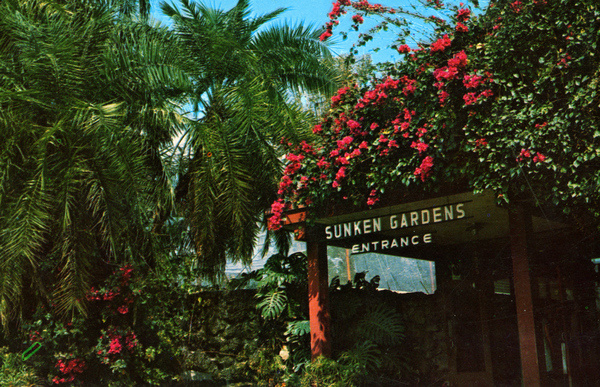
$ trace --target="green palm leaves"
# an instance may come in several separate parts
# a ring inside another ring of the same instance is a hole
[[[180,10],[173,5],[161,3],[162,10],[175,22],[175,30],[189,59],[185,68],[192,77],[195,86],[193,97],[197,120],[187,128],[185,153],[189,155],[188,163],[182,173],[178,188],[185,217],[189,222],[201,268],[206,275],[215,277],[223,270],[227,257],[247,262],[251,260],[260,222],[273,197],[281,167],[281,153],[278,148],[282,136],[294,141],[305,136],[313,118],[294,101],[303,92],[328,92],[334,87],[335,74],[327,64],[328,52],[319,40],[317,31],[301,26],[264,26],[281,13],[281,9],[263,16],[250,17],[248,0],[241,0],[231,10],[223,11],[182,0]]]
[[[306,92],[328,92],[334,84],[334,74],[327,63],[329,54],[312,28],[264,25],[283,11],[250,17],[248,1],[242,0],[228,12],[182,1],[182,11],[163,3],[162,8],[174,21],[173,31],[147,21],[144,16],[146,2],[98,0],[10,1],[0,3],[0,138],[4,141],[0,151],[0,320],[4,324],[35,307],[40,300],[54,305],[62,312],[86,311],[85,291],[109,272],[112,263],[132,260],[153,267],[164,258],[193,250],[205,275],[215,277],[221,273],[227,258],[250,261],[263,215],[273,199],[281,166],[280,138],[285,137],[294,141],[304,137],[313,118],[298,103]],[[189,240],[169,233],[175,230],[191,236]],[[133,19],[134,8],[140,8],[141,18]],[[182,113],[193,107],[194,114]]]
[[[37,296],[50,297],[62,312],[78,309],[85,312],[85,293],[94,277],[107,263],[128,258],[148,258],[147,216],[160,202],[168,203],[170,188],[161,153],[170,143],[171,134],[182,121],[177,115],[173,98],[181,93],[188,80],[175,64],[180,62],[170,50],[174,38],[166,31],[122,19],[109,7],[99,2],[25,2],[14,0],[0,4],[0,137],[5,142],[0,150],[0,318],[4,324],[25,306],[33,306]]]

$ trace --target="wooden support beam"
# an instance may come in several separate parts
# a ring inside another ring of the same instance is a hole
[[[309,313],[311,336],[311,356],[313,360],[320,356],[331,356],[330,326],[331,320],[329,306],[328,279],[327,246],[325,242],[319,241],[314,228],[307,233],[308,284],[309,300]]]
[[[513,206],[509,211],[510,244],[513,268],[513,276],[519,337],[522,374],[522,385],[528,387],[541,385],[539,360],[537,346],[532,294],[532,282],[530,270],[528,251],[528,238],[531,233],[531,216],[522,206]]]

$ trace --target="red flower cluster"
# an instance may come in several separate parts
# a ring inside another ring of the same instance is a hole
[[[424,143],[419,140],[420,141],[413,141],[411,144],[411,148],[417,149],[419,153],[420,154],[425,151],[428,147],[428,144]]]
[[[126,334],[126,345],[129,350],[133,350],[139,343],[137,339],[137,337],[134,332],[131,331]]]
[[[477,94],[473,92],[470,92],[463,95],[463,100],[464,98],[465,105],[471,105],[476,103],[478,99]]]
[[[517,13],[521,12],[523,4],[521,1],[518,0],[513,2],[510,5],[513,12]]]
[[[516,159],[517,162],[521,162],[528,158],[532,157],[531,151],[523,148],[520,153],[518,157]],[[539,152],[536,152],[535,156],[533,156],[532,161],[536,163],[543,162],[546,160],[547,156]]]
[[[352,7],[357,10],[368,12],[377,13],[381,14],[386,13],[394,14],[396,11],[392,8],[385,7],[380,4],[371,4],[366,0],[362,0],[360,1],[351,3]]]
[[[458,32],[468,32],[469,30],[469,28],[467,26],[460,22],[458,22],[455,27],[455,30]]]
[[[39,331],[33,331],[29,333],[29,340],[32,342],[40,342],[42,341],[42,337]]]
[[[447,34],[440,38],[431,44],[430,49],[431,52],[443,51],[448,47],[450,47],[451,43],[451,39],[449,38]]]
[[[469,9],[462,8],[457,11],[457,16],[456,16],[458,21],[463,22],[467,21],[470,18],[471,12]]]
[[[377,84],[374,89],[368,91],[364,93],[363,98],[359,100],[355,107],[355,110],[359,110],[366,107],[370,105],[379,105],[383,104],[388,97],[388,92],[393,89],[397,89],[400,82],[400,80],[395,80],[391,77],[387,77],[384,82]]]
[[[408,45],[404,44],[402,45],[401,45],[397,48],[398,52],[402,54],[409,53],[411,52],[411,48]]]
[[[569,60],[571,60],[572,59],[570,55],[568,53],[564,53],[560,60],[557,62],[557,66],[566,68],[567,67],[569,66]]]
[[[402,83],[404,84],[403,93],[406,97],[410,94],[414,94],[416,90],[417,81],[414,79],[409,79],[406,75],[401,78]]]
[[[74,358],[67,361],[64,359],[59,359],[55,366],[64,376],[63,377],[55,376],[52,380],[54,384],[58,384],[67,383],[74,381],[77,374],[81,374],[84,370],[86,365],[83,359]]]
[[[377,196],[377,190],[375,189],[371,190],[371,191],[367,200],[367,205],[372,206],[376,204],[379,200],[379,199]]]
[[[546,156],[538,152],[535,153],[537,154],[533,157],[533,161],[536,163],[540,162],[544,162],[546,158]]]
[[[133,268],[130,264],[126,264],[126,265],[120,268],[121,274],[121,285],[126,286],[129,282],[133,274]]]
[[[480,138],[475,141],[475,148],[478,149],[482,148],[488,145],[488,144],[485,138]]]
[[[480,76],[475,74],[466,74],[463,79],[463,83],[464,85],[467,89],[471,88],[475,88],[479,86],[483,79],[484,78]]]
[[[282,215],[286,207],[282,198],[277,200],[271,206],[271,212],[272,216],[268,219],[268,228],[271,230],[277,230],[281,228],[281,223]],[[282,179],[285,178],[289,178],[285,174]]]
[[[361,24],[365,21],[364,20],[362,16],[357,14],[357,15],[352,16],[352,21],[356,24]]]
[[[93,287],[92,287],[86,296],[86,299],[90,301],[98,301],[100,300],[109,301],[113,299],[120,294],[119,288],[116,289],[116,291],[108,290],[105,291],[97,290]]]
[[[121,336],[116,335],[112,335],[109,347],[108,354],[117,354],[121,352],[122,348],[120,341]]]
[[[433,157],[429,156],[426,156],[423,160],[420,166],[421,167],[416,168],[414,175],[420,177],[422,181],[425,181],[426,179],[430,174],[431,170],[433,167]]]
[[[325,31],[320,36],[320,40],[324,41],[331,37],[334,26],[338,25],[340,16],[347,13],[345,7],[351,7],[358,11],[369,13],[375,13],[382,14],[386,13],[391,14],[396,14],[395,8],[385,7],[380,4],[370,4],[367,0],[363,0],[352,2],[349,0],[338,0],[333,3],[333,7],[331,11],[328,15],[330,21],[325,24]],[[364,19],[361,15],[357,14],[352,17],[354,28],[358,30],[358,25],[363,23]]]
[[[334,107],[338,105],[342,100],[345,95],[347,95],[351,88],[347,87],[343,87],[339,89],[335,95],[331,97],[331,107]]]

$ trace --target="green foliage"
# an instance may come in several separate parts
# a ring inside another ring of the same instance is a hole
[[[321,138],[308,146],[290,146],[289,165],[280,182],[280,196],[274,207],[273,228],[277,229],[282,209],[300,205],[310,205],[317,216],[345,203],[352,203],[359,208],[366,208],[416,192],[415,187],[431,191],[494,191],[500,203],[525,199],[541,206],[559,206],[566,212],[597,215],[599,174],[596,165],[600,110],[598,89],[599,61],[597,52],[600,36],[600,10],[596,1],[498,1],[483,14],[475,17],[467,6],[447,7],[451,19],[437,23],[433,38],[416,46],[398,45],[399,61],[382,66],[371,85],[341,88],[332,99],[331,108],[313,131]],[[368,10],[369,14],[390,18],[389,8]]]
[[[257,306],[260,310],[263,317],[269,319],[273,319],[279,316],[284,311],[287,304],[287,298],[286,294],[282,291],[273,290],[261,297],[261,299]]]
[[[155,384],[171,380],[179,374],[180,366],[175,359],[176,343],[183,331],[177,324],[177,316],[157,315],[162,307],[158,307],[155,297],[159,294],[164,297],[165,305],[176,306],[178,299],[172,295],[167,298],[165,293],[158,293],[157,281],[142,282],[131,266],[124,266],[117,270],[98,288],[93,287],[86,295],[91,305],[88,317],[75,316],[67,322],[61,320],[50,311],[39,309],[31,321],[22,327],[28,332],[28,343],[41,342],[42,348],[28,360],[39,375],[47,376],[47,381],[57,384],[68,383],[74,381],[78,383],[102,383],[108,385],[115,383],[122,385]]]
[[[361,311],[356,320],[347,319],[354,322],[347,327],[347,335],[358,342],[363,341],[370,341],[380,345],[391,345],[398,344],[403,336],[403,328],[401,324],[399,315],[387,305],[383,304],[375,304],[374,306],[370,306]]]
[[[256,238],[264,220],[264,211],[269,205],[276,190],[276,177],[282,169],[280,139],[284,137],[297,141],[308,136],[310,122],[315,121],[310,112],[294,101],[303,92],[326,94],[333,90],[335,73],[328,64],[330,55],[327,47],[318,40],[318,33],[313,29],[302,26],[272,25],[273,20],[283,9],[264,15],[251,16],[249,0],[240,0],[228,11],[185,0],[181,1],[180,9],[163,1],[160,8],[171,18],[186,59],[184,65],[194,84],[192,96],[196,120],[185,127],[181,138],[183,160],[178,171],[177,196],[180,212],[185,218],[190,229],[190,242],[199,258],[198,264],[206,276],[214,278],[222,274],[227,259],[249,263],[253,255]]]
[[[377,275],[370,281],[365,281],[365,273],[356,273],[353,283],[349,282],[341,286],[337,277],[333,279],[330,288],[330,292],[332,300],[331,307],[334,330],[333,340],[336,344],[336,348],[341,351],[350,349],[363,342],[370,342],[381,348],[392,347],[400,343],[403,337],[403,330],[402,319],[394,307],[378,297],[377,289],[379,279]]]
[[[334,359],[319,359],[315,362],[311,362],[309,345],[310,329],[309,321],[304,317],[307,313],[306,298],[306,258],[304,254],[297,253],[289,256],[278,254],[271,256],[263,268],[244,276],[238,286],[253,284],[257,286],[257,307],[266,323],[276,328],[268,332],[274,348],[281,348],[285,352],[284,359],[273,357],[274,367],[282,367],[285,371],[285,376],[279,377],[291,385],[357,385],[368,376],[374,378],[385,373],[395,377],[405,360],[398,354],[404,331],[401,316],[388,302],[378,297],[378,277],[366,282],[365,273],[357,273],[353,282],[341,286],[337,278],[331,281],[331,304]],[[389,367],[389,362],[382,363],[379,358],[383,354],[395,360],[396,367]],[[287,326],[284,332],[280,329],[282,322]]]
[[[9,353],[7,347],[0,347],[0,359],[1,363],[0,368],[0,385],[8,387],[12,387],[35,386],[40,384],[40,378],[35,373],[31,366],[28,365],[23,359],[21,354]]]
[[[307,293],[307,265],[306,256],[302,253],[295,253],[288,256],[280,253],[272,256],[266,261],[264,267],[247,275],[243,275],[239,282],[233,282],[233,286],[238,287],[248,285],[252,280],[252,285],[256,287],[258,291],[256,296],[258,300],[257,306],[260,310],[262,317],[268,320],[273,320],[278,318],[283,321],[302,317],[302,306],[305,302],[302,298]]]
[[[118,14],[108,1],[3,1],[0,6],[0,136],[3,140],[0,155],[0,318],[5,330],[10,320],[27,313],[39,303],[54,305],[61,314],[86,313],[85,293],[94,281],[106,275],[107,262],[157,260],[161,254],[152,248],[152,237],[148,233],[153,207],[170,207],[171,189],[161,155],[171,144],[171,134],[183,119],[177,112],[178,97],[188,81],[178,64],[178,53],[174,48],[172,34],[163,28],[153,27]]]
[[[369,377],[369,370],[375,369],[379,364],[379,358],[380,354],[375,345],[369,342],[365,342],[356,345],[352,350],[341,353],[337,360],[321,357],[306,366],[305,370],[301,378],[300,386],[333,386],[338,387],[362,385]]]

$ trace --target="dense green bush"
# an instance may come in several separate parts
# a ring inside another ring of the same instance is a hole
[[[220,386],[230,382],[249,382],[262,385],[274,385],[282,381],[284,365],[279,355],[286,325],[260,319],[254,290],[227,290],[198,286],[183,280],[179,274],[167,270],[142,276],[132,267],[127,265],[117,269],[102,283],[90,289],[87,295],[90,305],[87,318],[76,314],[65,320],[58,317],[47,307],[40,306],[22,326],[22,334],[9,339],[13,352],[6,354],[2,374],[5,380],[37,380],[36,377],[47,384],[99,385],[156,385],[188,380],[205,380]],[[42,347],[25,362],[20,357],[20,353],[37,341]],[[5,371],[12,367],[14,371]]]

